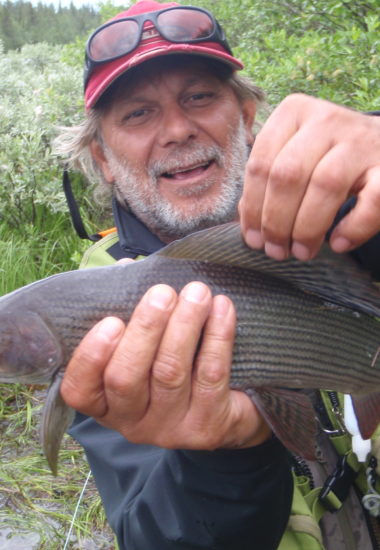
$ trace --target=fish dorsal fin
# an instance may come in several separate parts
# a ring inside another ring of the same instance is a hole
[[[170,244],[155,254],[162,256],[178,259],[228,265],[247,269],[280,278],[295,286],[319,296],[329,301],[373,316],[380,317],[380,291],[368,274],[361,269],[349,255],[334,254],[327,245],[323,246],[318,256],[312,260],[304,262],[292,258],[282,261],[278,261],[269,257],[263,252],[250,249],[243,241],[240,226],[236,221],[194,233]]]

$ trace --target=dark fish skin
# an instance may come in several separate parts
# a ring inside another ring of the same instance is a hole
[[[329,389],[351,394],[357,406],[359,426],[365,438],[371,435],[380,419],[380,360],[378,350],[380,342],[380,325],[374,317],[380,317],[380,292],[368,277],[348,258],[332,254],[326,249],[317,259],[303,263],[293,260],[278,262],[247,248],[242,241],[238,224],[233,223],[196,233],[174,243],[140,262],[63,273],[24,287],[0,299],[0,382],[47,383],[53,381],[47,400],[42,428],[44,449],[52,469],[56,471],[57,456],[61,437],[71,417],[59,394],[60,379],[73,351],[88,330],[98,321],[111,314],[127,321],[139,300],[148,288],[157,283],[168,283],[178,291],[187,283],[195,280],[207,283],[215,294],[227,294],[235,304],[238,320],[230,386],[246,391],[259,407],[274,431],[289,449],[309,458],[313,455],[314,413],[308,398],[299,389]]]

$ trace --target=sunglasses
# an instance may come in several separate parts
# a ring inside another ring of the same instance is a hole
[[[155,28],[163,38],[172,43],[195,43],[209,41],[216,42],[223,46],[228,53],[232,55],[223,30],[212,14],[206,10],[196,7],[184,6],[182,7],[173,7],[144,14],[141,14],[112,21],[101,26],[89,37],[86,47],[85,79],[87,83],[92,71],[100,64],[112,61],[133,51],[139,44],[143,33],[147,32],[149,37],[149,30],[144,28],[144,23],[148,21],[153,24]]]

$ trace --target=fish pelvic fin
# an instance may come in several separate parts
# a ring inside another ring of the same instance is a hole
[[[243,240],[239,223],[233,222],[217,226],[191,234],[166,246],[154,254],[172,258],[228,265],[263,273],[283,280],[302,290],[315,294],[333,303],[380,318],[380,291],[369,275],[347,254],[335,254],[326,243],[317,257],[309,261],[300,261],[294,258],[278,261],[269,257],[262,251],[250,249]]]
[[[317,432],[317,423],[315,413],[310,400],[306,395],[295,391],[285,389],[258,387],[260,388],[249,388],[244,390],[250,397],[272,429],[274,433],[289,450],[297,455],[309,460],[316,460],[315,445],[315,439]]]
[[[53,475],[57,475],[58,456],[61,443],[64,434],[70,425],[74,417],[74,410],[69,407],[63,400],[60,393],[60,389],[62,378],[60,372],[54,379],[48,391],[42,414],[42,420],[40,430],[40,439],[43,450]]]
[[[380,423],[380,392],[374,392],[374,393],[358,396],[352,395],[352,401],[360,432],[363,439],[370,439]]]

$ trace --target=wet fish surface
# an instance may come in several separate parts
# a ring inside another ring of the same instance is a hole
[[[316,259],[306,262],[289,259],[278,263],[261,252],[250,249],[243,243],[238,223],[230,223],[195,233],[173,243],[139,262],[67,272],[38,281],[0,298],[0,382],[51,383],[44,409],[41,432],[42,445],[52,471],[56,472],[59,447],[63,434],[71,422],[73,412],[61,399],[59,389],[64,370],[74,350],[88,330],[107,315],[116,316],[127,322],[141,297],[154,284],[167,283],[179,291],[190,281],[202,281],[210,287],[214,295],[222,293],[230,297],[235,305],[238,318],[231,376],[231,387],[247,392],[281,441],[292,451],[306,458],[314,458],[315,413],[309,399],[302,389],[327,389],[351,394],[362,436],[369,439],[380,420],[380,324],[376,318],[380,316],[380,291],[370,278],[348,256],[333,254],[326,245]]]

